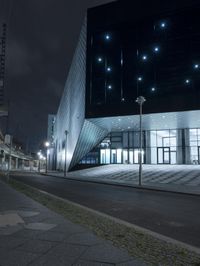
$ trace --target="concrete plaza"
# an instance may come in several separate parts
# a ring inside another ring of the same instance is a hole
[[[143,165],[142,183],[144,187],[172,191],[177,192],[181,192],[193,194],[200,194],[200,165],[147,165]],[[108,165],[104,165],[92,168],[74,171],[67,173],[66,178],[84,180],[98,182],[103,182],[113,184],[117,184],[134,186],[138,186],[138,179],[139,165],[137,164],[132,165],[116,164],[112,164]],[[48,172],[48,175],[63,177],[63,172],[58,172]]]

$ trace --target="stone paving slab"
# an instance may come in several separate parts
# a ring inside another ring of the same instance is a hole
[[[72,265],[75,266],[112,266],[115,264],[105,263],[97,262],[93,261],[79,260],[77,262]],[[131,265],[133,266],[133,264]]]
[[[36,230],[47,231],[57,226],[55,225],[57,224],[40,223],[36,222],[34,223],[29,223],[24,225],[24,228],[29,229]]]
[[[15,250],[17,250],[21,251],[20,250],[25,252],[25,251],[33,253],[45,253],[49,250],[56,245],[56,243],[48,241],[44,241],[33,239],[35,240],[30,240],[26,241],[23,245],[21,245]]]
[[[65,242],[67,243],[76,244],[91,246],[92,246],[103,243],[104,241],[105,243],[105,241],[97,237],[93,234],[89,232],[86,232],[82,233],[77,233],[70,236],[66,238]]]
[[[79,245],[62,244],[58,244],[55,248],[52,248],[48,253],[44,254],[41,258],[37,260],[32,264],[30,264],[36,266],[45,265],[51,266],[63,265],[67,266],[69,265],[71,266],[80,256],[87,248],[87,247]]]
[[[138,264],[137,265],[138,261],[139,260],[131,260],[131,261],[120,263],[118,264],[117,262],[116,266],[135,266],[133,265],[137,266]],[[141,262],[140,261],[140,266],[146,266],[146,264]]]
[[[1,214],[11,214],[17,212],[17,214],[24,218],[37,216],[41,213],[38,212],[30,211],[14,210],[8,210],[10,211],[5,211]]]
[[[38,235],[38,238],[41,233],[41,231],[39,230],[35,230],[21,229],[21,230],[13,234],[12,236],[16,238],[29,239],[36,239],[37,237]]]
[[[23,219],[16,213],[11,213],[7,214],[3,214],[1,215],[0,213],[0,228],[3,227],[9,226],[13,226],[15,225],[24,223]]]
[[[57,255],[53,253],[47,254],[49,255],[45,255],[34,261],[28,266],[70,266],[74,264],[76,260],[77,259],[73,257],[69,257],[67,254],[62,254],[62,256],[57,256]]]
[[[38,255],[33,253],[20,251],[14,250],[9,250],[0,248],[0,265],[3,266],[25,266],[29,264],[31,262],[38,257]]]
[[[22,225],[16,225],[14,226],[1,227],[0,230],[0,236],[5,235],[11,235],[21,230],[22,230],[23,226],[22,228]]]
[[[113,246],[110,241],[106,241],[96,236],[90,231],[84,227],[73,223],[65,219],[61,215],[57,214],[31,199],[20,193],[14,190],[4,183],[0,182],[0,213],[9,214],[14,214],[20,217],[25,223],[18,225],[11,225],[4,227],[0,227],[0,266],[24,266],[28,265],[37,266],[66,266],[70,265],[83,266],[95,266],[114,265],[121,262],[124,266],[127,264],[123,264],[134,260],[126,251],[119,249]],[[138,259],[134,264],[138,266],[143,265]]]
[[[1,236],[0,239],[0,248],[11,249],[17,248],[19,246],[25,243],[26,241],[25,239],[12,237],[13,236]]]
[[[46,232],[42,234],[40,234],[35,238],[42,240],[50,241],[55,242],[61,242],[65,240],[67,236],[66,237],[65,233],[61,232],[56,232],[48,231],[50,232]]]
[[[130,258],[127,252],[125,251],[120,250],[112,245],[111,244],[103,243],[105,244],[97,245],[93,246],[88,248],[86,252],[79,258],[84,259],[86,259],[92,261],[97,261],[106,263],[110,263],[117,264],[115,263],[125,262],[129,260],[130,260]]]

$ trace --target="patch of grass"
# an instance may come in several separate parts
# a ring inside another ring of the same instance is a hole
[[[167,243],[135,229],[117,223],[112,220],[93,213],[82,208],[66,202],[60,199],[57,199],[41,192],[34,188],[12,179],[10,179],[9,183],[12,187],[39,202],[48,208],[60,214],[75,223],[83,225],[94,232],[97,235],[105,239],[112,241],[114,245],[125,249],[133,256],[141,259],[147,262],[148,265],[157,265],[168,266],[166,265],[180,266],[191,265],[196,266],[200,265],[200,255],[199,255],[188,250],[175,245]]]

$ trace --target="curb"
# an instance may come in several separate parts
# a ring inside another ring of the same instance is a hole
[[[41,190],[38,189],[34,187],[34,190],[35,189],[42,193],[42,194],[47,195],[54,198],[65,202],[71,205],[82,209],[98,216],[111,220],[111,221],[127,227],[135,229],[137,231],[139,231],[144,234],[149,235],[152,237],[162,241],[166,243],[175,245],[181,248],[188,250],[197,254],[200,255],[200,248],[196,247],[174,239],[163,235],[152,231],[150,230],[139,226],[122,220],[101,212],[99,211],[94,210],[77,203],[75,203],[71,201],[52,194],[48,192]],[[28,185],[29,187],[33,188],[33,187],[32,187]]]
[[[121,186],[129,188],[133,188],[141,190],[147,190],[159,192],[172,193],[183,195],[192,196],[200,196],[200,191],[199,193],[191,192],[180,191],[168,189],[161,188],[157,187],[142,185],[143,186],[136,185],[126,184],[113,181],[109,181],[101,180],[102,181],[95,179],[93,180],[85,178],[86,179],[82,179],[75,177],[74,178],[68,177],[62,177],[54,175],[43,173],[39,173],[42,175],[47,176],[64,179],[74,181],[86,182],[93,183],[108,185],[119,186]]]

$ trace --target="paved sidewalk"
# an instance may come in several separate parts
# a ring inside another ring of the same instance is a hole
[[[125,266],[138,266],[147,265],[140,261],[129,256],[127,252],[113,246],[111,242],[102,239],[96,236],[87,229],[79,225],[76,225],[31,199],[9,187],[8,185],[0,181],[0,266],[22,266],[26,265],[35,266],[45,265],[52,266],[67,265],[82,266],[106,266],[110,265]]]
[[[143,187],[153,189],[162,190],[185,193],[200,195],[200,165],[143,165],[143,170],[142,181]],[[113,164],[111,165],[105,165],[97,167],[74,171],[67,173],[66,178],[90,181],[104,183],[124,185],[138,187],[138,177],[139,165],[133,165]],[[47,174],[51,176],[60,177],[64,177],[62,172],[53,171],[49,171]]]

